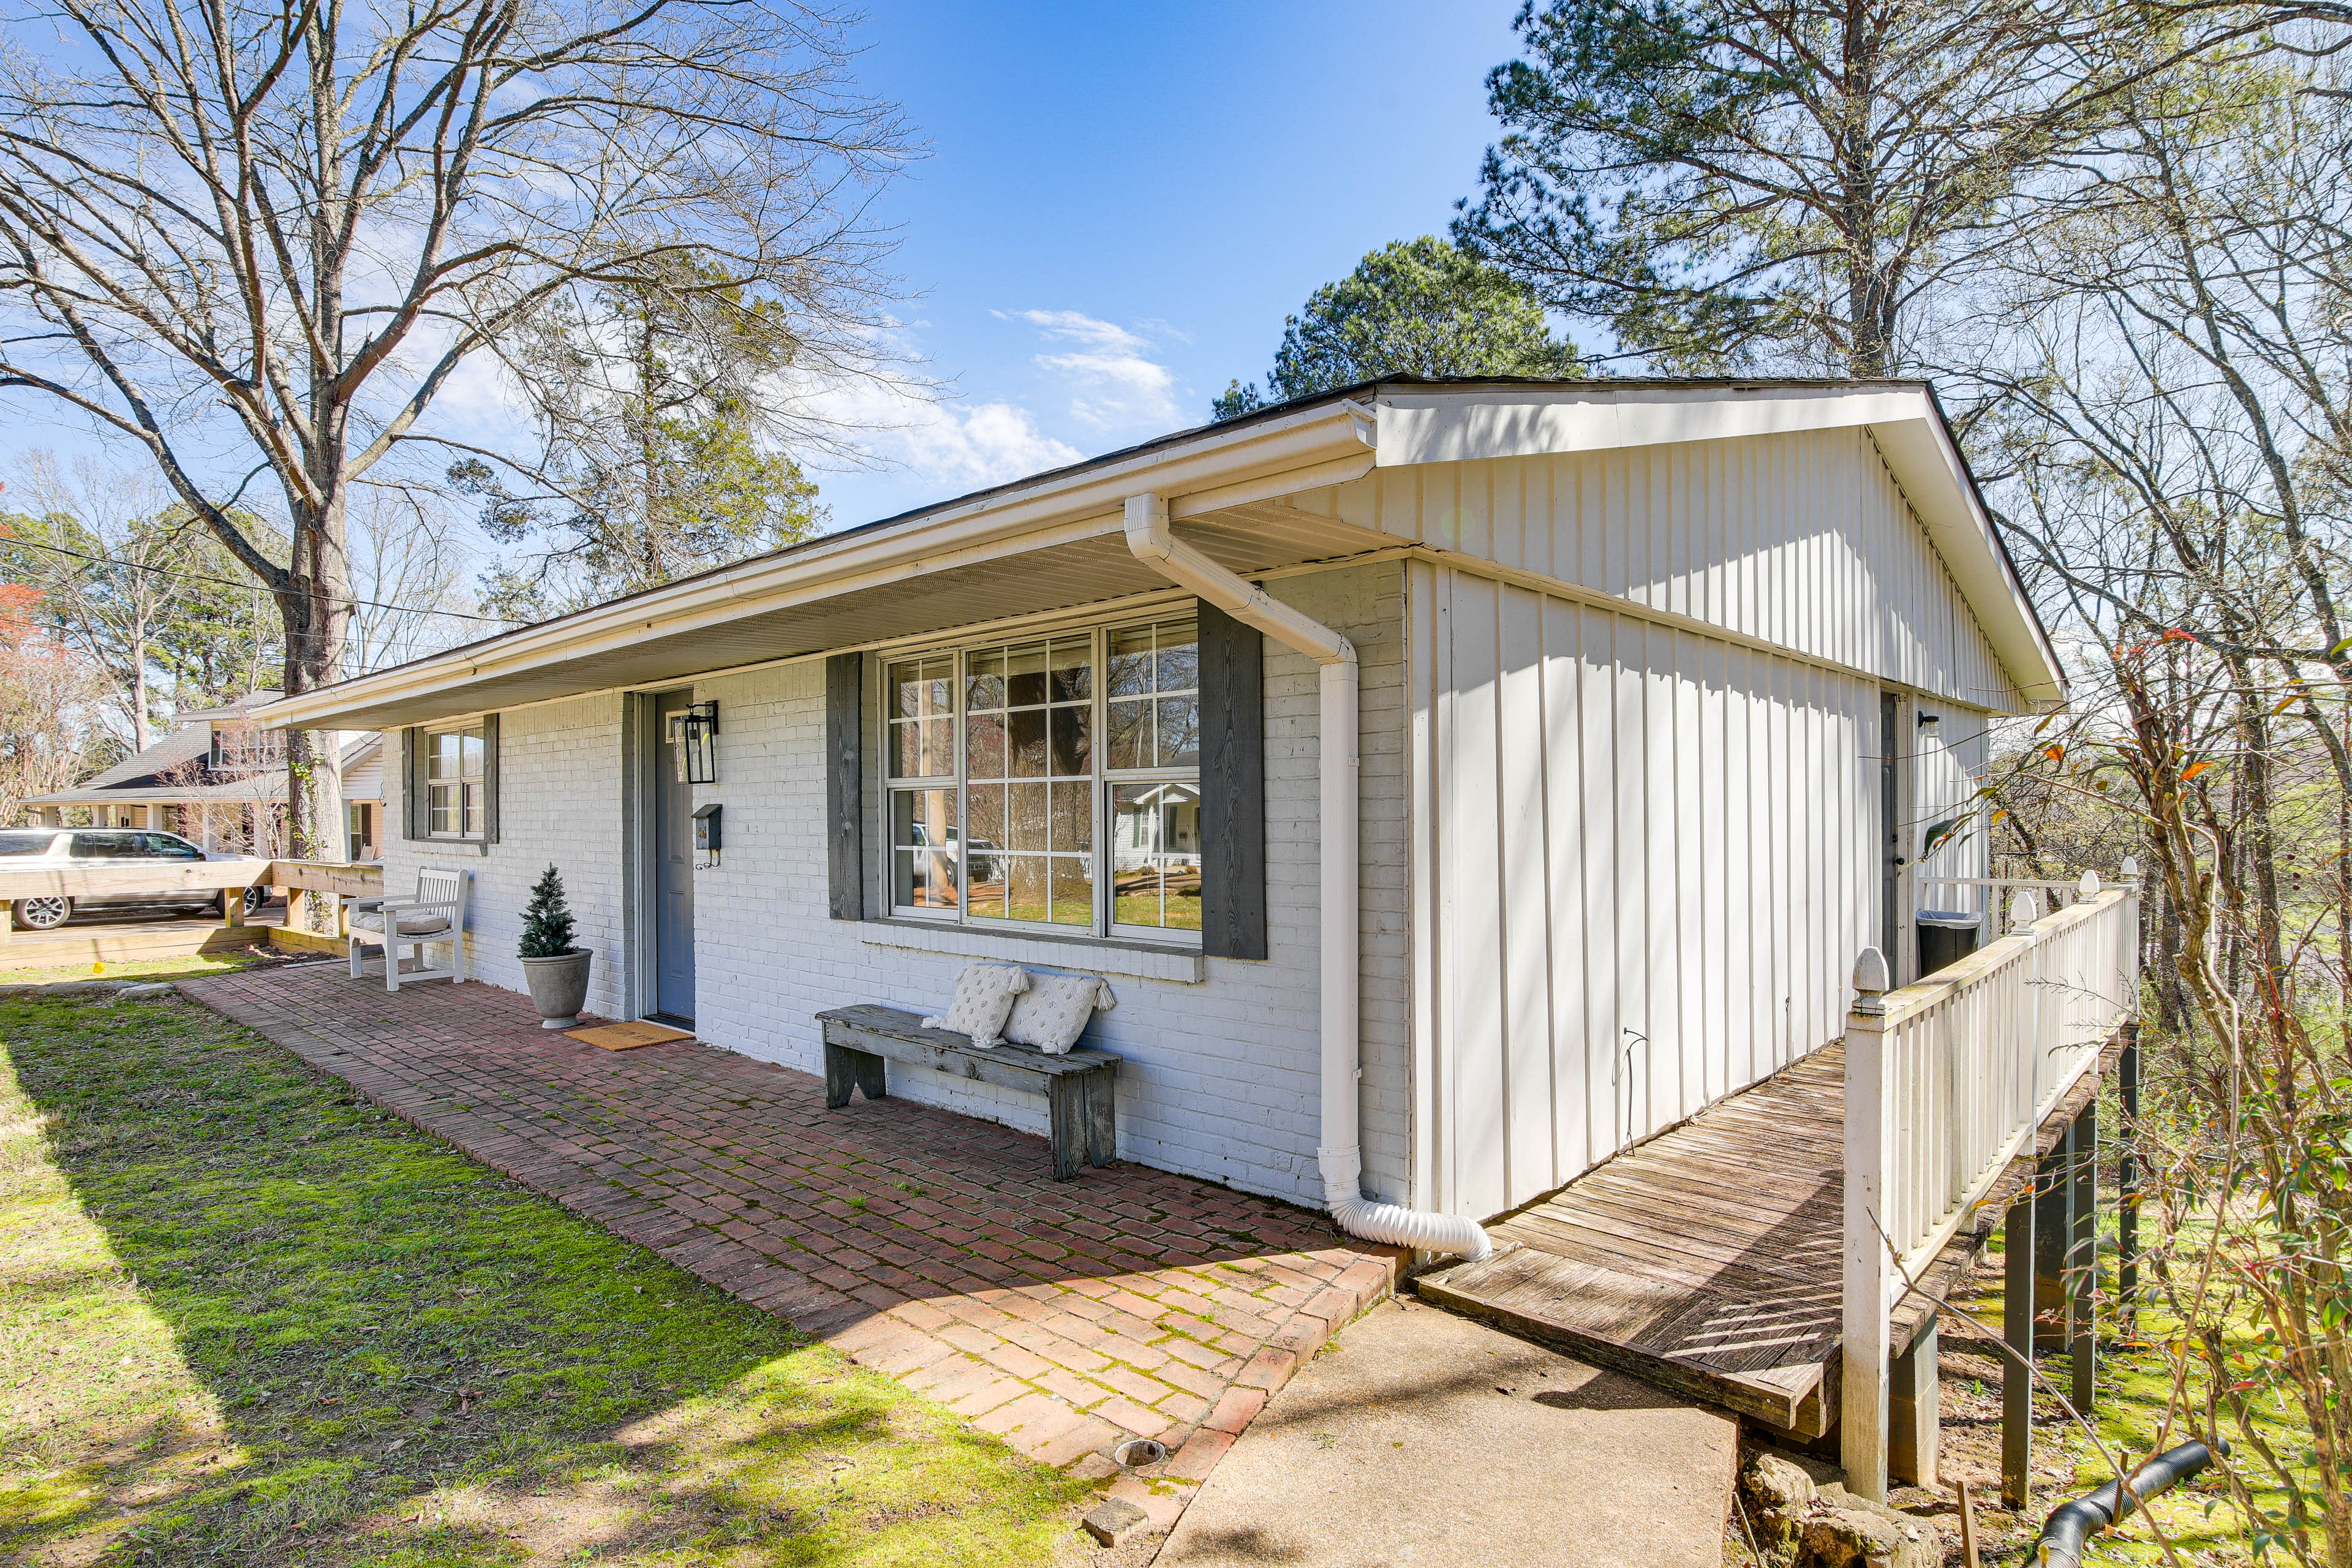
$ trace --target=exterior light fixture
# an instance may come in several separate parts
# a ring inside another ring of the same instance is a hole
[[[1932,734],[1936,732],[1940,722],[1940,715],[1921,711],[1916,714],[1916,724],[1918,728]]]
[[[693,705],[669,717],[670,742],[677,749],[677,779],[688,784],[716,783],[716,753],[715,738],[719,731],[718,703],[714,700]]]

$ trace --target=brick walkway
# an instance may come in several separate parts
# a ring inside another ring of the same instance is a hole
[[[821,1079],[695,1043],[607,1053],[541,1029],[526,997],[486,985],[434,984],[392,994],[330,963],[182,982],[182,991],[350,1082],[371,1100],[592,1219],[940,1401],[1034,1458],[1097,1479],[1116,1472],[1108,1450],[1130,1435],[1159,1438],[1173,1454],[1165,1466],[1114,1483],[1164,1529],[1273,1391],[1339,1327],[1391,1289],[1398,1260],[1392,1250],[1350,1241],[1312,1213],[1127,1163],[1053,1184],[1044,1139],[894,1099],[825,1111]]]

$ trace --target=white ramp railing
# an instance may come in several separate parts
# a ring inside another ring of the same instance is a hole
[[[2011,1162],[2031,1147],[2038,1128],[2137,1007],[2139,983],[2138,890],[2136,885],[2101,890],[2095,874],[2085,873],[2074,905],[2037,919],[2030,907],[2011,911],[2012,933],[1912,986],[1889,993],[1885,959],[1867,949],[1855,967],[1859,998],[1848,1018],[1845,1046],[1842,1448],[1851,1489],[1881,1501],[1885,1498],[1890,1316],[1904,1289],[1952,1239]]]

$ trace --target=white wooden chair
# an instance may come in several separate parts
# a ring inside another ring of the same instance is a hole
[[[399,949],[413,948],[419,969],[404,977],[409,981],[446,978],[462,983],[469,974],[464,935],[470,873],[463,870],[430,869],[419,871],[415,899],[367,900],[354,906],[350,918],[349,959],[352,978],[362,978],[363,948],[379,945],[383,951],[387,991],[397,992],[404,979],[399,969]],[[451,963],[447,969],[431,969],[427,957],[428,946],[446,943],[451,949]]]

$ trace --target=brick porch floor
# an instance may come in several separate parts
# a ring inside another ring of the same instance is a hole
[[[695,1043],[607,1053],[541,1029],[526,997],[486,985],[436,983],[392,994],[331,962],[183,982],[180,990],[348,1081],[373,1101],[499,1170],[952,1408],[1037,1459],[1096,1479],[1114,1473],[1108,1448],[1130,1435],[1159,1438],[1173,1454],[1165,1466],[1113,1485],[1165,1527],[1272,1393],[1342,1324],[1391,1289],[1399,1258],[1390,1249],[1350,1241],[1312,1213],[1127,1163],[1053,1184],[1044,1139],[894,1099],[825,1111],[821,1079]]]

